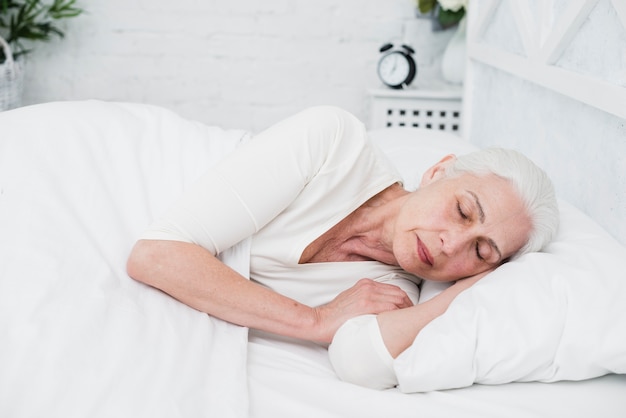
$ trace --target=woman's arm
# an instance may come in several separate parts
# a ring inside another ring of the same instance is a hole
[[[194,308],[233,323],[287,336],[329,342],[340,325],[353,316],[412,306],[405,293],[396,287],[367,280],[360,282],[324,306],[310,307],[276,293],[243,277],[222,263],[215,255],[259,231],[298,199],[311,181],[321,172],[335,170],[330,157],[342,144],[352,152],[342,156],[341,164],[359,164],[361,156],[369,162],[368,154],[360,152],[366,144],[364,127],[354,116],[335,108],[319,107],[306,110],[269,128],[241,147],[204,175],[186,191],[165,216],[155,222],[133,249],[128,262],[128,272],[131,277],[162,290],[182,302]]]
[[[456,296],[488,273],[482,273],[473,277],[460,280],[430,300],[406,309],[384,312],[378,315],[365,315],[352,319],[339,328],[329,348],[329,358],[339,378],[355,384],[376,389],[385,389],[395,387],[398,383],[393,364],[396,357],[411,345],[420,331],[435,318],[443,314]]]
[[[445,312],[455,297],[485,276],[489,272],[485,272],[474,276],[460,280],[455,283],[431,299],[425,302],[406,309],[394,311],[384,312],[378,315],[377,320],[384,343],[391,356],[395,358],[411,345],[421,330],[433,320]]]
[[[330,342],[339,326],[352,317],[369,313],[378,313],[393,309],[405,308],[412,305],[405,292],[395,286],[363,279],[329,303],[319,307],[310,307],[272,291],[243,277],[227,266],[205,249],[195,244],[177,241],[141,240],[135,244],[128,261],[127,270],[132,278],[162,290],[182,302],[198,310],[233,323],[282,335],[322,342]]]

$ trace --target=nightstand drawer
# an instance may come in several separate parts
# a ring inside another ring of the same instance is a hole
[[[462,125],[462,103],[460,91],[437,91],[403,90],[396,91],[386,90],[371,90],[370,94],[371,104],[370,129],[375,129],[389,127],[402,127],[439,130],[460,133]]]

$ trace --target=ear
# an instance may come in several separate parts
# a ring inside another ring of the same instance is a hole
[[[448,166],[453,163],[458,158],[453,154],[449,154],[444,157],[438,162],[427,170],[423,175],[420,183],[420,187],[425,186],[438,180],[445,177],[445,171]]]

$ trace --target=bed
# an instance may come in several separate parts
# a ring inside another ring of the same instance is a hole
[[[140,104],[90,101],[45,103],[0,113],[0,322],[0,416],[16,418],[41,416],[58,417],[483,417],[623,417],[626,410],[626,220],[624,119],[625,87],[615,83],[603,100],[567,88],[568,82],[605,88],[608,83],[550,64],[522,63],[519,54],[493,51],[491,25],[508,27],[506,19],[521,2],[474,0],[470,17],[469,49],[471,64],[466,84],[464,139],[442,132],[401,129],[371,130],[371,138],[394,163],[410,188],[416,185],[418,173],[447,153],[463,153],[494,143],[521,149],[547,169],[556,182],[563,217],[558,237],[544,253],[530,254],[504,266],[458,297],[445,315],[430,324],[394,363],[401,385],[381,392],[341,381],[335,374],[325,346],[265,334],[229,324],[184,306],[163,293],[128,278],[124,264],[137,235],[208,167],[253,137],[249,132],[210,126],[183,118],[163,108]],[[574,1],[565,15],[581,29],[598,12],[623,25],[626,15],[620,3],[608,1]],[[570,117],[520,122],[516,101],[499,102],[509,96],[522,99],[524,108],[557,106],[572,113]],[[573,132],[570,120],[578,117],[603,126],[604,149],[585,144],[586,124]],[[224,261],[246,274],[245,242],[224,254]],[[442,289],[425,282],[420,296],[423,301]],[[531,11],[524,9],[517,14],[520,28]],[[577,150],[563,136],[583,145]]]

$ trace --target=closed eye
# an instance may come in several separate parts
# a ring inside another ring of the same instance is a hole
[[[486,238],[484,239],[478,239],[475,245],[476,253],[477,258],[483,261],[493,265],[498,265],[502,260],[502,255],[498,247],[495,242],[491,239]]]
[[[477,258],[481,260],[482,261],[487,261],[481,256],[480,251],[480,244],[478,241],[475,245],[476,254]]]
[[[465,220],[469,219],[469,216],[465,213],[461,207],[460,203],[461,202],[457,200],[457,210],[460,216],[463,220]]]

